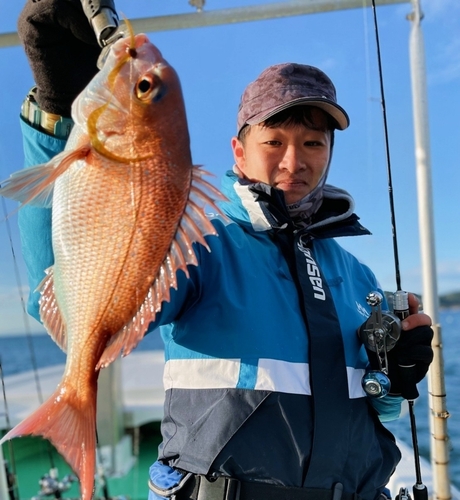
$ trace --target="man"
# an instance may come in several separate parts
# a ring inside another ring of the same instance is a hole
[[[360,381],[369,364],[376,366],[375,352],[368,355],[357,334],[368,310],[366,295],[380,288],[372,272],[337,244],[335,237],[368,234],[353,212],[353,200],[347,192],[326,184],[336,129],[343,130],[349,125],[348,115],[337,103],[334,85],[322,71],[311,66],[289,63],[268,67],[243,93],[237,120],[237,136],[231,140],[236,164],[224,179],[223,190],[229,200],[221,206],[229,220],[212,219],[220,237],[207,237],[210,253],[197,246],[198,267],[190,266],[188,279],[180,272],[178,288],[163,306],[151,328],[161,325],[166,357],[165,378],[166,399],[159,459],[150,470],[150,498],[203,499],[304,499],[319,500],[378,499],[401,456],[391,435],[379,421],[399,417],[402,399],[398,394],[401,383],[398,369],[389,370],[393,393],[377,400],[366,397]],[[37,99],[42,111],[69,117],[70,103],[79,89],[71,74],[61,71],[62,60],[77,51],[81,62],[66,69],[79,75],[81,87],[95,70],[96,52],[78,1],[65,0],[29,1],[20,18],[19,29],[38,87]],[[410,295],[410,316],[404,321],[401,341],[388,353],[390,365],[415,364],[418,382],[425,374],[432,359],[430,318],[417,312],[419,303]],[[40,281],[45,268],[52,264],[49,212],[25,207],[21,212],[22,249],[29,268],[31,289]],[[63,148],[66,139],[53,137],[49,130],[34,128],[22,117],[27,165],[46,161]],[[29,310],[37,317],[37,296],[31,295]]]

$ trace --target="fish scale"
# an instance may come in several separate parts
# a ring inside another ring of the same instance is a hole
[[[91,166],[85,170],[77,164],[69,169],[56,183],[55,190],[56,201],[53,205],[53,243],[55,255],[54,278],[56,283],[58,271],[66,278],[59,282],[59,286],[67,289],[57,294],[68,298],[68,304],[64,309],[77,307],[77,314],[72,310],[72,318],[80,325],[79,329],[91,327],[101,313],[99,305],[92,300],[96,292],[105,296],[100,299],[110,309],[103,314],[107,327],[115,333],[134,316],[143,301],[163,259],[167,252],[176,229],[174,223],[178,221],[185,205],[183,198],[169,201],[170,195],[159,202],[161,206],[173,204],[177,211],[169,209],[167,218],[151,203],[152,193],[156,192],[155,185],[151,187],[147,181],[134,178],[142,175],[138,171],[130,172],[126,166],[119,167],[107,177],[102,169]],[[60,198],[71,207],[76,207],[75,212],[61,209]],[[80,192],[87,193],[89,203],[81,204],[79,197]],[[83,290],[72,287],[71,282],[82,282]],[[125,302],[114,304],[113,297],[123,297]],[[82,269],[88,274],[82,279],[78,276]],[[79,186],[70,192],[66,185]],[[110,262],[105,261],[107,254],[111,256]],[[68,324],[69,328],[75,328],[74,324]],[[140,211],[144,213],[144,217],[139,216]],[[139,185],[147,189],[137,189]],[[88,217],[88,208],[92,216]]]

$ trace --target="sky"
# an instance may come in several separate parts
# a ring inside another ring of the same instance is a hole
[[[297,62],[317,66],[327,73],[335,83],[339,102],[351,117],[351,126],[346,131],[337,132],[331,169],[328,182],[349,191],[355,199],[356,209],[363,225],[371,230],[372,236],[340,239],[340,243],[373,269],[385,290],[396,290],[386,159],[375,37],[371,8],[305,15],[280,19],[152,33],[149,37],[180,76],[186,105],[193,160],[215,175],[215,185],[233,162],[229,139],[235,134],[237,106],[244,87],[269,65],[284,62]],[[458,124],[460,112],[460,2],[456,0],[422,0],[430,135],[430,147],[435,247],[438,291],[442,294],[460,290],[460,167],[460,134]],[[410,3],[377,7],[390,152],[402,288],[417,293],[422,293],[421,265],[409,54],[410,22],[405,18],[411,11]],[[14,211],[16,204],[2,199],[0,210],[0,335],[44,331],[37,321],[24,317],[22,305],[28,294],[26,270],[21,255],[16,216],[12,215],[5,222],[5,214]],[[18,116],[21,103],[34,81],[22,47],[0,48],[0,181],[24,166]],[[158,1],[148,0],[116,0],[117,10],[129,19],[181,13],[192,13],[195,9],[185,0]],[[23,1],[11,2],[0,0],[0,33],[14,32]],[[204,10],[210,10],[268,3],[261,0],[207,0]]]

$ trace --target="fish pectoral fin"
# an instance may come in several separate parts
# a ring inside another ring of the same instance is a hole
[[[150,290],[148,294],[137,313],[127,325],[111,338],[100,359],[96,367],[96,370],[107,367],[111,363],[122,353],[123,356],[126,356],[137,346],[144,336],[150,323],[154,321],[156,313],[159,309],[157,309]]]
[[[54,282],[53,267],[49,267],[46,271],[47,274],[40,284],[37,289],[41,294],[39,302],[39,307],[40,317],[45,327],[49,334],[62,351],[67,352],[67,330],[55,297]]]
[[[74,161],[86,157],[90,150],[88,146],[84,146],[72,151],[64,151],[55,156],[50,162],[21,170],[12,174],[7,180],[1,182],[0,195],[22,203],[44,208],[50,208],[52,204],[53,190],[56,179],[66,171]]]
[[[125,357],[135,348],[142,339],[148,329],[149,324],[155,320],[156,313],[160,311],[163,302],[170,302],[170,288],[177,289],[177,281],[175,268],[170,252],[161,265],[157,277],[152,285],[139,310],[130,322],[111,339],[101,357],[96,369],[106,367],[117,358],[121,351]],[[174,248],[178,247],[173,241]],[[181,261],[185,263],[183,255]],[[182,255],[179,248],[178,254]]]
[[[161,265],[157,276],[142,304],[138,311],[131,321],[110,340],[95,369],[105,368],[121,354],[126,357],[138,344],[142,339],[148,329],[150,323],[155,320],[156,313],[160,311],[162,303],[170,300],[170,288],[177,289],[177,285],[176,272],[171,255],[169,253]],[[181,261],[185,263],[183,255]],[[176,248],[178,244],[172,243]],[[178,254],[182,255],[179,250]]]

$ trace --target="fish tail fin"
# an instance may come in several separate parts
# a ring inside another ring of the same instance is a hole
[[[33,413],[8,432],[0,441],[0,445],[13,438],[28,435],[41,436],[49,440],[72,468],[80,479],[81,500],[91,500],[94,488],[96,435],[95,421],[96,415],[96,399],[78,405],[71,401],[65,388],[60,384],[54,393]]]

